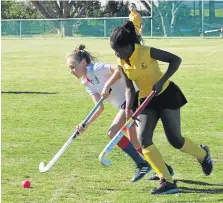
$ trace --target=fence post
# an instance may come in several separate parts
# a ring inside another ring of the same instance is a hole
[[[104,36],[105,38],[107,34],[106,33],[106,19],[104,19]]]
[[[204,7],[203,0],[201,2],[202,12],[201,22],[202,21],[201,23],[202,27],[202,36],[204,33]]]
[[[20,26],[19,37],[22,38],[22,21],[20,21]]]
[[[153,1],[151,1],[151,15],[150,19],[151,21],[150,20],[151,26],[151,37],[153,37]]]
[[[61,36],[63,39],[63,24],[61,19],[60,24],[60,30]]]

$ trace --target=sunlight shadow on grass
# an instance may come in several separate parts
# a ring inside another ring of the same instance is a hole
[[[58,94],[55,92],[36,92],[22,91],[3,91],[0,93],[5,94]]]
[[[179,187],[179,193],[197,193],[195,194],[199,193],[212,194],[223,194],[223,188],[213,188],[209,189],[211,188],[207,189],[193,188],[183,187]]]
[[[198,181],[189,180],[185,180],[177,179],[176,182],[182,182],[182,183],[198,185],[205,186],[220,186],[220,188],[215,188],[217,187],[213,188],[214,187],[205,189],[201,188],[183,187],[179,187],[179,193],[197,193],[214,194],[223,194],[223,184],[214,184]]]
[[[189,184],[193,184],[207,186],[222,186],[223,188],[223,184],[213,184],[199,181],[187,180],[176,179],[175,181],[177,182],[181,182]]]

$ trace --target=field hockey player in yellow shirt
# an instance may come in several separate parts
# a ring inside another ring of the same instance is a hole
[[[135,27],[135,30],[137,34],[138,34],[141,39],[142,36],[142,32],[144,27],[144,23],[142,18],[140,14],[136,9],[136,5],[133,3],[132,2],[129,6],[130,13],[129,18],[130,21],[132,21]]]
[[[155,96],[138,117],[139,121],[137,121],[138,127],[138,139],[142,147],[144,156],[149,163],[159,176],[160,178],[160,186],[156,188],[152,191],[152,194],[169,194],[178,192],[178,188],[176,184],[173,180],[165,165],[161,154],[153,142],[153,133],[159,119],[161,119],[167,139],[173,147],[185,153],[192,155],[200,164],[204,174],[209,175],[211,174],[213,167],[213,163],[211,159],[209,148],[203,144],[198,145],[189,139],[181,135],[181,125],[180,108],[188,102],[178,86],[168,79],[178,70],[181,63],[181,58],[171,53],[162,50],[147,46],[140,45],[138,36],[132,21],[127,21],[112,32],[110,39],[110,44],[119,59],[120,71],[126,82],[126,104],[125,111],[127,120],[133,115],[132,106],[135,95],[135,91],[132,80],[135,82],[139,90],[139,97],[141,104],[153,89],[155,92]],[[169,65],[167,71],[163,74],[159,67],[158,61],[166,62]]]

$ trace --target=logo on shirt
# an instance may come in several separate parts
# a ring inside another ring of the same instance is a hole
[[[96,83],[97,84],[101,83],[100,82],[96,75],[94,75]]]
[[[146,69],[147,67],[147,65],[146,64],[142,62],[141,67],[142,69]]]

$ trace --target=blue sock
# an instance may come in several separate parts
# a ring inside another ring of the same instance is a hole
[[[139,154],[135,149],[131,142],[129,142],[128,145],[121,149],[125,152],[125,153],[129,155],[136,164],[137,165],[141,164],[145,164],[145,161]]]

